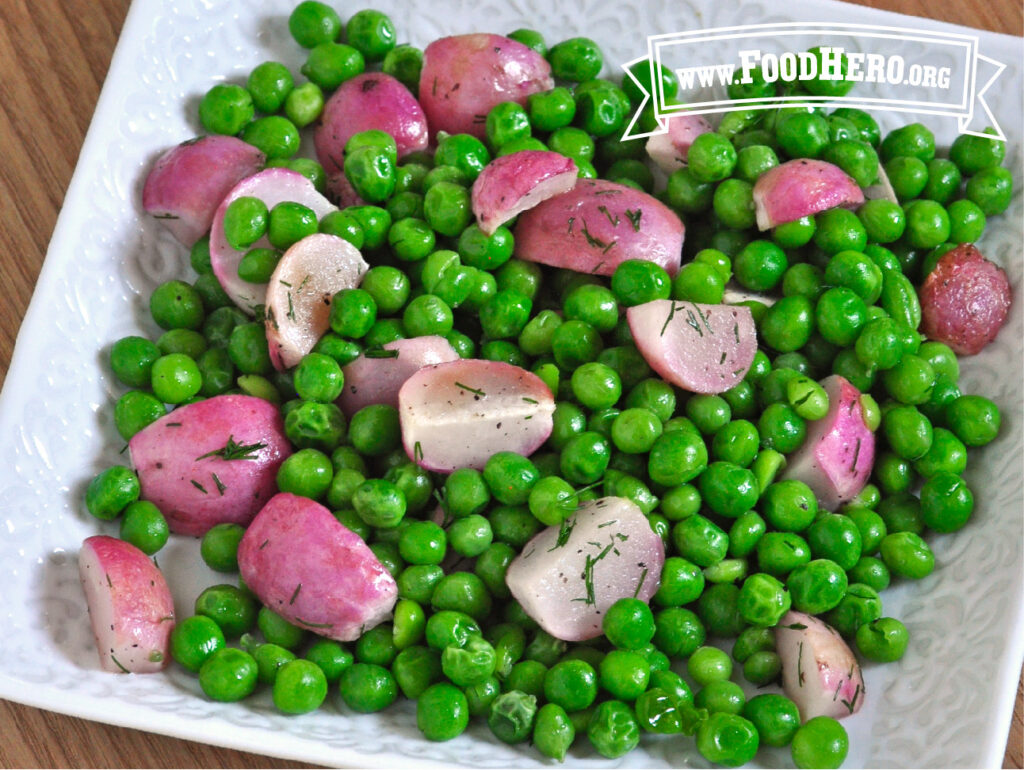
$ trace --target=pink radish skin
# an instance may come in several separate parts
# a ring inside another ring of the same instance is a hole
[[[730,389],[743,379],[751,364],[757,349],[756,329],[751,311],[744,306],[710,305],[669,300],[655,300],[627,309],[627,320],[638,350],[650,366],[667,381],[687,391],[706,394],[720,393]]]
[[[802,723],[819,715],[841,719],[859,711],[865,701],[865,686],[860,666],[853,653],[837,631],[811,615],[792,610],[781,618],[775,629],[776,647],[782,662],[782,683],[785,694],[795,702],[799,710]]]
[[[507,363],[473,359],[461,359],[421,368],[408,379],[399,391],[399,412],[404,449],[410,458],[429,471],[450,472],[463,466],[482,470],[490,456],[500,451],[512,451],[528,457],[542,445],[551,433],[554,399],[551,392],[539,377],[524,369]]]
[[[184,245],[190,247],[209,231],[215,213],[222,200],[237,183],[264,168],[265,155],[253,146],[235,137],[212,135],[199,137],[182,143],[164,153],[157,161],[147,177],[142,192],[142,202],[144,210],[159,220]]]
[[[760,176],[754,184],[753,197],[758,228],[763,231],[785,223],[840,206],[855,208],[864,202],[864,194],[856,182],[837,166],[824,161],[813,159],[794,159],[773,167]]]
[[[343,289],[356,287],[368,268],[359,250],[343,238],[327,234],[312,234],[292,245],[282,256],[267,286],[265,301],[266,330],[272,364],[280,371],[297,365],[329,328],[330,303],[334,294]]]
[[[103,670],[118,673],[153,673],[164,669],[170,661],[170,635],[174,625],[174,610],[172,597],[164,576],[145,553],[130,543],[114,537],[98,535],[87,538],[83,543],[79,555],[79,571],[89,610],[90,620]]]
[[[215,275],[227,294],[239,308],[253,316],[265,301],[266,284],[255,284],[244,281],[238,275],[238,266],[247,250],[236,250],[228,244],[224,234],[223,221],[225,212],[229,204],[238,197],[249,196],[262,199],[269,209],[281,202],[292,201],[305,205],[314,211],[319,219],[337,208],[318,192],[311,181],[297,172],[288,169],[275,167],[266,169],[243,180],[232,189],[223,200],[215,213],[210,232],[210,246],[211,264]],[[270,242],[263,237],[251,247],[270,247]]]
[[[500,35],[477,33],[440,38],[426,46],[419,86],[419,101],[425,112],[432,137],[442,130],[450,134],[466,133],[485,139],[485,119],[490,110],[498,103],[512,101],[524,106],[530,94],[550,90],[554,85],[549,64],[541,55],[523,44]]]
[[[317,158],[329,175],[342,171],[345,146],[353,135],[368,130],[383,130],[396,140],[399,159],[412,152],[426,149],[428,141],[427,123],[423,109],[407,88],[394,77],[380,72],[359,74],[341,84],[324,106],[320,122],[314,134],[314,142]]]
[[[832,375],[821,381],[829,398],[829,412],[823,419],[809,422],[805,443],[789,457],[782,477],[804,481],[814,493],[821,507],[835,511],[844,503],[853,499],[865,486],[872,470],[875,450],[875,436],[864,423],[860,391],[847,380],[839,375]]]
[[[602,634],[602,620],[609,607],[620,598],[633,596],[647,603],[658,589],[665,557],[663,540],[653,530],[640,508],[626,498],[606,497],[584,503],[559,526],[550,526],[531,539],[509,566],[505,580],[512,594],[530,617],[555,638],[573,642],[595,638]]]
[[[239,545],[238,554],[239,569],[246,586],[258,596],[261,602],[293,624],[337,641],[350,641],[389,618],[397,598],[397,585],[390,574],[360,537],[340,523],[327,508],[310,499],[280,492],[266,504],[249,526]]]
[[[139,477],[142,499],[151,501],[163,512],[172,532],[199,537],[217,523],[247,524],[276,490],[276,474],[280,465],[291,453],[291,447],[285,435],[283,421],[277,407],[262,399],[243,395],[222,395],[180,407],[139,431],[128,441],[132,462]]]
[[[697,136],[713,131],[713,127],[703,116],[682,114],[669,118],[667,131],[650,137],[645,146],[648,155],[663,172],[668,174],[687,165],[687,159],[689,147]]]
[[[642,259],[658,263],[673,277],[680,269],[684,232],[684,227],[677,214],[653,197],[633,188],[603,180],[579,179],[573,189],[548,199],[520,215],[514,228],[515,254],[520,259],[591,274],[611,276],[620,262],[631,259]]]
[[[432,335],[421,337],[395,340],[381,346],[392,355],[378,357],[361,355],[343,368],[344,380],[344,389],[336,403],[348,417],[370,404],[386,404],[397,408],[399,391],[407,379],[424,366],[459,360],[459,355],[444,337]]]
[[[500,226],[520,213],[555,195],[569,191],[575,186],[578,170],[574,161],[559,153],[548,151],[524,150],[499,157],[487,164],[474,182],[472,189],[472,209],[481,230],[490,235]]]

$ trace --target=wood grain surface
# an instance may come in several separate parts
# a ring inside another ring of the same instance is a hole
[[[0,205],[4,214],[0,234],[0,284],[6,287],[7,299],[0,304],[0,384],[6,373],[21,320],[28,303],[129,5],[129,0],[0,0]],[[94,723],[0,700],[0,767],[299,767],[296,763]],[[865,5],[1015,35],[1022,34],[1022,0],[860,0]],[[1024,768],[1024,739],[1022,735],[1022,695],[1019,687],[1003,768]]]

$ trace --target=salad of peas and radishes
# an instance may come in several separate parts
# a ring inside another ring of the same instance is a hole
[[[941,158],[931,130],[916,122],[883,134],[873,116],[856,108],[735,109],[714,122],[684,112],[648,140],[623,137],[645,95],[632,79],[607,79],[600,45],[583,36],[551,43],[533,28],[446,36],[421,49],[399,41],[392,18],[364,9],[344,20],[326,3],[304,0],[290,14],[287,27],[306,58],[299,72],[266,60],[241,84],[214,84],[198,102],[199,135],[166,151],[147,172],[142,207],[188,249],[194,274],[165,282],[148,299],[159,338],[131,335],[112,342],[108,364],[125,389],[112,408],[129,459],[96,475],[84,495],[90,514],[120,524],[120,537],[90,536],[81,548],[80,569],[102,666],[111,672],[153,673],[173,664],[195,674],[206,698],[232,703],[264,687],[284,715],[327,708],[371,714],[408,698],[425,741],[452,740],[478,720],[499,740],[559,760],[589,751],[614,760],[655,734],[678,736],[713,764],[742,766],[763,746],[788,747],[796,767],[840,767],[850,746],[842,721],[867,700],[860,662],[896,662],[908,648],[908,629],[883,609],[889,583],[924,578],[936,567],[928,537],[969,525],[976,498],[963,478],[969,452],[998,436],[1001,411],[991,399],[960,390],[958,356],[975,355],[996,337],[1008,314],[1012,294],[1004,271],[978,251],[987,220],[1008,208],[1012,184],[1000,139],[961,134]],[[201,558],[225,579],[194,596],[194,615],[176,618],[170,590],[153,558],[173,535],[198,537]],[[853,83],[817,80],[784,85],[789,95],[843,96]],[[728,86],[732,99],[773,98],[783,86],[757,79]],[[633,67],[637,82],[677,95],[671,71]],[[656,126],[649,106],[639,113],[642,130]]]

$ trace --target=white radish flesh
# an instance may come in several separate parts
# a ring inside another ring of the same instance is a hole
[[[710,305],[670,300],[655,300],[628,308],[627,320],[638,349],[648,364],[666,380],[688,391],[707,394],[720,393],[730,389],[743,379],[751,364],[757,349],[756,331],[751,311],[744,306]]]
[[[152,673],[164,669],[170,661],[170,635],[174,625],[173,600],[164,576],[149,557],[134,545],[114,537],[97,535],[83,541],[79,557],[79,570],[102,667],[105,671],[127,673]]]
[[[407,455],[422,467],[432,471],[448,472],[464,467],[482,469],[490,456],[500,451],[511,451],[528,456],[542,445],[551,433],[554,402],[551,392],[541,379],[529,371],[507,363],[472,359],[459,360],[423,367],[406,380],[399,393],[399,412],[403,442]]]
[[[619,599],[631,596],[647,602],[658,589],[665,556],[663,542],[641,510],[628,499],[617,497],[606,497],[584,503],[559,526],[550,526],[531,539],[509,566],[506,575],[506,584],[525,612],[553,637],[567,641],[583,641],[601,635],[603,618],[609,607]]]
[[[573,270],[577,272],[611,276],[622,260],[639,259],[658,263],[672,276],[679,272],[685,228],[676,213],[652,196],[630,187],[599,179],[579,179],[571,190],[548,199],[520,215],[514,228],[515,254],[520,259]]]
[[[277,167],[266,169],[243,180],[230,191],[221,203],[214,216],[210,231],[210,254],[213,271],[224,290],[236,305],[249,314],[254,315],[265,302],[266,284],[255,284],[242,280],[238,275],[238,266],[247,250],[236,250],[228,243],[224,234],[223,220],[228,205],[237,198],[245,196],[260,198],[270,210],[278,203],[290,201],[299,203],[313,210],[318,219],[335,210],[335,206],[316,190],[312,182],[298,172]],[[251,246],[269,248],[270,242],[264,237]]]
[[[782,683],[785,694],[796,703],[803,723],[817,716],[825,716],[840,719],[857,712],[863,705],[865,698],[865,688],[860,665],[849,647],[837,631],[811,615],[792,610],[782,617],[775,629],[776,647],[782,663]]]
[[[278,371],[293,367],[310,351],[329,327],[331,297],[340,290],[357,287],[368,267],[359,250],[346,240],[337,236],[317,233],[306,237],[291,246],[282,256],[267,286],[265,300],[266,314],[265,323],[271,361]]]

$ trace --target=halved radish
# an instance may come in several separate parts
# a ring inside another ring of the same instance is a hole
[[[293,624],[332,639],[349,642],[389,618],[397,597],[397,586],[394,579],[362,539],[339,522],[327,508],[311,499],[286,493],[278,493],[266,504],[249,526],[239,545],[238,560],[241,577],[263,604]]]
[[[513,101],[525,106],[527,97],[533,93],[550,90],[554,85],[549,64],[539,53],[519,42],[497,34],[476,33],[439,38],[425,48],[419,88],[419,101],[425,111],[432,136],[443,130],[449,134],[468,133],[481,139],[485,138],[486,116],[493,107],[502,102]]]
[[[865,689],[860,664],[838,632],[814,616],[792,610],[782,617],[775,629],[776,648],[782,662],[782,681],[784,692],[797,704],[802,722],[818,716],[827,716],[839,719],[857,712],[865,701]]]
[[[573,189],[548,199],[520,215],[514,228],[515,254],[520,259],[587,273],[611,276],[620,262],[631,259],[641,259],[658,263],[672,276],[679,272],[685,228],[675,212],[652,196],[633,188],[604,180],[578,179]]]
[[[872,470],[875,446],[875,435],[864,423],[860,391],[841,375],[832,375],[821,381],[829,398],[829,411],[824,418],[809,422],[805,442],[788,459],[783,478],[800,480],[810,487],[822,508],[832,511],[855,497],[866,484]]]
[[[822,160],[804,158],[787,161],[764,172],[754,184],[753,197],[758,228],[764,230],[839,206],[856,207],[865,201],[863,192],[853,179],[837,166]]]
[[[490,235],[501,225],[522,212],[555,195],[571,190],[575,186],[578,170],[573,160],[559,153],[550,151],[524,150],[496,158],[487,164],[472,185],[472,209],[482,231]]]
[[[661,170],[668,174],[686,165],[689,147],[697,136],[713,131],[711,124],[702,116],[698,115],[681,114],[669,117],[667,131],[651,136],[645,146],[649,156]]]
[[[973,355],[978,353],[995,338],[1007,319],[1012,299],[1012,290],[1004,270],[989,260],[972,244],[961,244],[942,256],[935,267],[925,279],[919,291],[922,320],[920,330],[931,339],[943,342],[959,355]]]
[[[429,470],[447,472],[464,467],[482,469],[490,456],[500,451],[511,451],[528,456],[543,444],[551,432],[555,398],[542,380],[527,370],[507,363],[473,359],[460,359],[455,361],[422,367],[407,380],[399,392],[399,411],[403,443],[407,454],[420,466]]]
[[[152,502],[163,512],[172,531],[181,534],[199,536],[218,523],[247,524],[276,490],[276,476],[279,466],[291,452],[280,411],[272,404],[260,398],[243,395],[221,395],[180,407],[137,432],[128,442],[132,463],[140,480],[141,498]]]
[[[750,309],[743,306],[711,305],[669,300],[655,300],[627,308],[627,320],[638,349],[648,364],[666,380],[688,391],[707,394],[720,393],[730,389],[743,379],[751,364],[757,349],[755,324]]]
[[[246,282],[238,276],[238,266],[246,251],[233,249],[225,238],[223,224],[224,214],[229,204],[238,197],[249,196],[259,198],[270,208],[283,201],[292,201],[310,207],[319,219],[337,208],[317,191],[311,181],[297,172],[288,169],[275,167],[266,169],[241,181],[226,195],[215,213],[210,232],[210,252],[213,271],[219,282],[233,302],[250,315],[255,315],[258,309],[265,301],[266,285]],[[262,237],[253,247],[270,247],[269,241]]]
[[[663,542],[639,507],[623,497],[606,497],[584,503],[560,525],[548,527],[529,541],[510,564],[506,573],[506,584],[525,612],[553,637],[567,641],[583,641],[601,635],[603,615],[615,601],[629,596],[648,602],[658,589],[665,556]]]
[[[399,159],[412,152],[427,149],[428,133],[426,117],[418,101],[402,83],[392,76],[381,72],[368,72],[353,77],[341,84],[325,104],[320,122],[314,134],[314,141],[317,157],[329,175],[342,170],[345,145],[353,135],[368,130],[383,130],[395,139]]]
[[[197,137],[180,144],[161,155],[147,176],[142,193],[143,209],[167,227],[178,241],[190,247],[209,231],[215,213],[222,200],[237,183],[263,168],[265,156],[258,148],[235,137],[219,135]]]
[[[134,545],[114,537],[98,535],[87,538],[83,543],[79,556],[79,570],[102,668],[106,671],[128,673],[151,673],[164,669],[170,661],[170,635],[175,622],[172,597],[164,576],[149,557]]]
[[[344,388],[336,403],[346,415],[350,416],[364,407],[373,404],[387,404],[398,408],[398,395],[402,386],[409,377],[424,366],[458,360],[460,356],[445,338],[437,335],[401,339],[385,343],[379,351],[367,351],[343,368]]]
[[[343,289],[356,287],[368,268],[359,250],[343,238],[326,234],[313,234],[298,241],[283,254],[267,286],[266,297],[266,325],[271,361],[279,371],[296,365],[312,348],[329,327],[330,303],[334,294]]]

